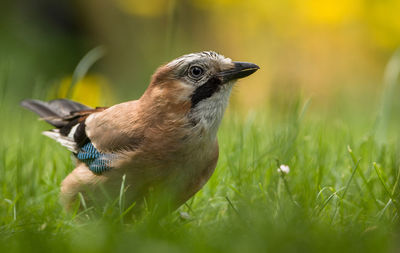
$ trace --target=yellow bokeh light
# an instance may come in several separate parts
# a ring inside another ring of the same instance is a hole
[[[298,0],[297,6],[299,10],[310,22],[318,24],[338,24],[358,19],[362,11],[362,2],[359,0],[328,0],[318,1],[308,0],[306,1],[302,0]]]
[[[112,97],[110,90],[109,83],[106,78],[100,75],[88,75],[71,87],[71,77],[66,77],[61,80],[57,93],[57,97],[65,98],[70,95],[68,98],[92,107],[103,106],[106,101],[110,101]]]

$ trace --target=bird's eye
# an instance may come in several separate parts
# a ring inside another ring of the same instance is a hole
[[[203,68],[202,68],[198,66],[193,66],[191,67],[190,67],[189,71],[189,75],[193,78],[198,78],[203,75],[204,71]]]

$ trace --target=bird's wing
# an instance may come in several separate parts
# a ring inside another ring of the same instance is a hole
[[[142,143],[144,134],[145,128],[140,122],[142,122],[140,114],[138,110],[138,101],[130,101],[113,106],[102,112],[93,114],[88,117],[85,122],[86,127],[85,129],[88,137],[99,151],[104,152],[114,152],[122,150],[134,150]]]
[[[135,108],[136,101],[120,104],[109,108],[105,107],[99,107],[94,109],[66,99],[49,101],[48,103],[37,100],[24,100],[21,105],[39,114],[42,118],[57,128],[42,133],[55,140],[72,151],[78,160],[87,164],[90,170],[98,174],[111,169],[111,164],[114,159],[117,159],[119,150],[126,150],[137,144],[138,137],[131,134],[128,130],[123,128],[126,124],[119,122],[125,120],[129,116],[124,113],[132,113],[123,110]]]

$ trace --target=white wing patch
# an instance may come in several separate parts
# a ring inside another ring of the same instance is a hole
[[[76,125],[72,127],[68,135],[68,139],[69,138],[73,139],[75,133],[79,125],[80,124],[76,124]]]
[[[42,134],[50,138],[55,140],[61,144],[61,145],[66,147],[69,150],[75,153],[78,151],[77,148],[76,143],[73,138],[73,133],[71,136],[71,133],[76,131],[76,129],[77,125],[72,128],[68,136],[62,136],[59,131],[58,129],[47,131],[42,132]]]

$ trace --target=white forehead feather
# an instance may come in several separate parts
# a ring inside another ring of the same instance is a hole
[[[197,53],[193,53],[184,55],[174,60],[167,64],[168,67],[175,67],[180,65],[186,62],[190,62],[198,59],[205,58],[209,58],[225,64],[229,64],[233,61],[231,59],[224,56],[213,51],[202,51],[204,52]]]

